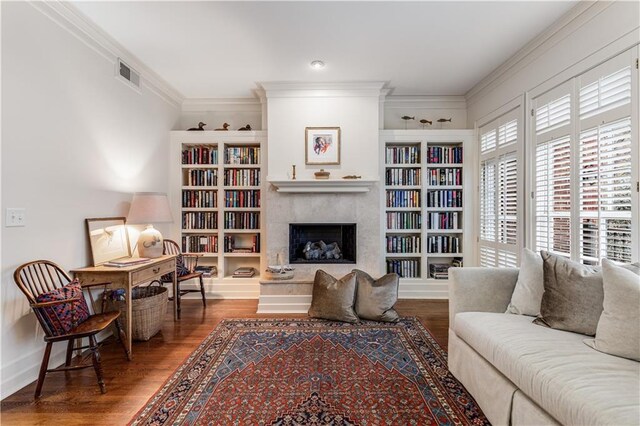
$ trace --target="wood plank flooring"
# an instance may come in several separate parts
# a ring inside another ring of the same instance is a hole
[[[178,322],[173,321],[172,312],[168,312],[162,331],[147,342],[134,342],[132,362],[126,361],[121,346],[114,340],[109,341],[101,350],[107,394],[100,394],[93,369],[87,369],[74,372],[49,374],[45,380],[41,399],[35,403],[33,397],[35,382],[3,400],[1,404],[0,421],[2,425],[125,425],[163,384],[181,363],[224,318],[283,317],[306,317],[306,315],[256,315],[257,300],[208,300],[207,308],[203,309],[200,300],[182,300],[182,319]],[[434,336],[443,348],[447,348],[448,314],[448,302],[439,300],[401,300],[395,305],[401,316],[416,316]]]

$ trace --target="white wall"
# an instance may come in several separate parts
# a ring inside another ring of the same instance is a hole
[[[387,96],[383,103],[383,110],[384,114],[383,129],[464,129],[467,125],[467,110],[466,101],[463,96]],[[415,117],[415,119],[406,121],[400,118],[404,116]],[[449,122],[438,123],[437,120],[443,118],[452,120]],[[431,125],[425,123],[424,125],[420,123],[421,118],[432,122]]]
[[[340,85],[321,87],[310,85],[266,87],[268,114],[268,164],[267,173],[270,178],[285,179],[290,178],[291,166],[295,163],[298,179],[314,179],[314,173],[322,167],[331,172],[331,178],[340,178],[345,175],[355,174],[367,178],[379,179],[379,98],[382,85],[366,84],[360,85]],[[355,267],[368,271],[374,276],[382,273],[379,260],[381,255],[379,240],[380,218],[380,197],[378,185],[374,185],[369,192],[356,194],[284,194],[276,192],[272,186],[266,193],[266,221],[269,225],[266,231],[266,254],[268,264],[274,264],[277,253],[288,254],[288,223],[312,223],[316,222],[357,223],[357,265],[322,265],[322,269],[339,276],[350,271]],[[341,127],[341,164],[329,166],[305,166],[305,129],[309,127]],[[310,279],[319,265],[297,265],[297,276]]]
[[[528,44],[523,50],[484,79],[467,93],[467,113],[468,127],[472,128],[476,122],[524,93],[536,90],[546,90],[553,85],[568,79],[592,67],[640,42],[640,3],[636,1],[623,1],[609,2],[602,1],[591,3],[580,3],[563,18],[553,25],[542,35]]]
[[[167,191],[168,140],[170,131],[178,119],[178,109],[143,85],[140,94],[114,78],[114,62],[27,3],[2,2],[2,216],[7,207],[24,207],[27,213],[26,227],[2,229],[2,282],[1,289],[2,341],[0,374],[2,398],[35,380],[43,352],[43,335],[25,299],[13,282],[12,273],[21,263],[40,258],[51,259],[67,269],[87,265],[89,261],[89,249],[85,233],[84,218],[126,215],[132,191]],[[54,345],[53,359],[61,363],[65,344]]]

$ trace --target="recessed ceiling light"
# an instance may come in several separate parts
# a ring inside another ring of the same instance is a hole
[[[325,63],[323,61],[319,60],[315,60],[311,62],[310,65],[313,69],[317,70],[321,69],[325,67]]]

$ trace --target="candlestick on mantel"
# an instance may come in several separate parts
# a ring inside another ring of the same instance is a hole
[[[292,165],[292,170],[293,168],[292,175],[292,180],[296,180],[296,165]]]

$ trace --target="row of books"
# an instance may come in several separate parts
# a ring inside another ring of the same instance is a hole
[[[196,169],[194,170],[189,170],[187,174],[187,180],[186,185],[191,186],[217,186],[218,182],[217,169]]]
[[[434,190],[432,191],[428,191],[427,196],[427,207],[441,207],[445,208],[462,207],[462,190]]]
[[[439,279],[448,279],[448,272],[451,267],[463,267],[463,262],[461,257],[457,257],[453,259],[451,263],[433,263],[429,265],[429,274],[430,278]]]
[[[387,229],[420,229],[421,227],[422,217],[421,213],[417,212],[386,212],[386,223]]]
[[[236,246],[236,240],[235,236],[224,236],[224,253],[260,253],[260,234],[252,235],[251,241],[251,245],[246,247]]]
[[[437,230],[456,230],[460,229],[461,221],[460,223],[461,212],[431,212],[427,214],[427,221],[428,229]]]
[[[232,277],[235,278],[249,278],[254,276],[255,274],[255,268],[251,267],[241,267],[236,269],[233,273]]]
[[[224,174],[224,186],[260,186],[260,169],[225,169]]]
[[[218,216],[217,212],[182,212],[182,228],[186,230],[199,229],[217,229],[218,221]]]
[[[386,193],[386,207],[420,207],[420,190],[387,190]]]
[[[224,212],[224,225],[225,229],[260,229],[260,212]]]
[[[427,236],[427,253],[461,253],[461,239],[455,236],[439,235],[434,236]]]
[[[225,164],[260,164],[260,147],[227,147],[225,150]]]
[[[182,237],[182,251],[189,253],[218,253],[218,235],[186,235]]]
[[[419,146],[415,145],[409,146],[390,146],[386,147],[385,154],[385,160],[386,164],[420,164],[420,150]]]
[[[418,168],[389,168],[386,170],[385,183],[387,185],[421,185],[421,170]]]
[[[386,236],[386,245],[387,253],[421,253],[421,237],[419,236],[407,235],[409,236]]]
[[[226,190],[225,193],[225,207],[260,208],[260,190]]]
[[[427,148],[427,162],[430,164],[441,164],[445,163],[454,164],[452,163],[458,164],[463,162],[463,147],[449,147],[435,146],[431,146]]]
[[[216,147],[210,146],[196,146],[189,148],[182,150],[182,164],[188,165],[193,164],[211,164],[213,165],[218,164],[218,151]]]
[[[387,269],[387,273],[394,273],[398,274],[401,278],[416,278],[420,277],[420,260],[416,259],[388,259],[386,262]]]
[[[182,190],[182,207],[191,208],[217,208],[217,191],[205,190]]]
[[[453,168],[436,168],[428,170],[429,176],[428,175],[429,185],[462,185],[462,169],[457,167]]]

